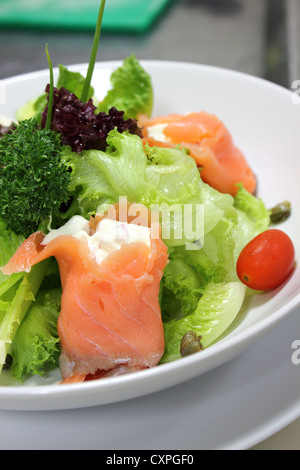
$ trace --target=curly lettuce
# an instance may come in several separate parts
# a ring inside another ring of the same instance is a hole
[[[115,107],[119,110],[124,111],[124,119],[137,119],[139,114],[151,115],[153,104],[153,91],[151,79],[149,75],[140,64],[134,54],[124,60],[122,66],[112,73],[111,78],[112,87],[99,105],[99,110],[107,113],[111,107]]]
[[[105,152],[98,150],[87,150],[78,155],[69,148],[65,148],[63,157],[65,164],[72,168],[70,190],[74,197],[73,206],[84,216],[99,210],[104,203],[109,204],[118,202],[120,197],[126,197],[129,202],[142,203],[147,207],[161,214],[162,232],[162,238],[168,246],[178,246],[194,242],[203,235],[210,232],[223,217],[225,208],[233,208],[233,198],[226,194],[222,195],[207,185],[201,180],[199,171],[194,160],[184,152],[178,149],[154,148],[144,148],[142,140],[137,136],[129,134],[125,132],[121,134],[115,129],[109,133],[107,140],[109,146]],[[75,210],[71,207],[67,216]],[[186,231],[186,227],[190,227],[190,231]]]

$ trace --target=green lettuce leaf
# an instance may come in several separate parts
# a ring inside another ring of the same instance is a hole
[[[227,194],[221,194],[203,182],[194,159],[179,149],[174,149],[155,147],[148,147],[146,151],[151,164],[146,167],[146,178],[148,185],[154,186],[156,190],[149,198],[152,204],[158,204],[162,208],[166,205],[166,228],[162,220],[162,233],[166,232],[169,240],[168,244],[174,246],[178,246],[195,241],[200,238],[192,234],[202,234],[202,237],[211,231],[222,217],[224,213],[225,208],[232,208],[233,204],[233,198]],[[179,223],[183,230],[183,233],[176,233]],[[190,227],[190,234],[185,232],[184,228]],[[168,216],[169,212],[171,217],[170,222]],[[145,204],[148,205],[146,200]]]
[[[79,155],[71,151],[69,147],[65,148],[63,157],[65,164],[72,168],[70,190],[74,197],[74,205],[81,214],[88,217],[89,213],[100,211],[104,203],[117,203],[120,197],[126,197],[129,202],[141,203],[153,210],[161,213],[162,237],[168,246],[178,246],[193,242],[213,229],[222,218],[226,207],[233,208],[233,198],[228,195],[221,195],[202,181],[194,159],[181,150],[160,148],[148,148],[146,153],[142,141],[139,137],[125,132],[121,134],[115,129],[109,133],[107,141],[109,146],[105,152],[94,150],[83,151]],[[190,227],[188,234],[185,227]]]
[[[15,293],[17,290],[24,273],[15,273],[10,276],[4,275],[0,270],[0,326],[2,322],[13,298]],[[0,217],[0,267],[4,266],[9,260],[16,250],[20,245],[24,239],[24,237],[18,236],[15,233],[8,229],[6,224]]]
[[[57,337],[55,333],[57,316],[53,321],[49,330],[53,334],[53,338],[46,334],[46,324],[50,306],[59,305],[61,292],[58,267],[55,259],[49,259],[32,267],[29,273],[21,272],[6,276],[0,272],[0,373],[6,362],[8,354],[12,354],[14,358],[13,367],[15,376],[20,379],[30,371],[37,373],[38,365],[45,367],[57,360]],[[0,265],[2,266],[6,264],[19,246],[24,241],[24,237],[18,236],[8,229],[4,221],[0,219]],[[30,335],[34,333],[34,329],[39,339],[34,344]],[[20,362],[18,356],[21,344],[25,345]],[[48,303],[49,289],[53,292]],[[44,288],[40,294],[40,287]],[[45,331],[44,336],[41,332]]]
[[[248,243],[259,233],[268,228],[268,219],[266,219],[264,224],[255,225],[251,219],[243,212],[232,207],[230,210],[224,211],[224,215],[210,232],[205,234],[201,249],[193,251],[186,250],[184,246],[175,247],[171,254],[171,259],[180,259],[193,268],[202,281],[202,288],[209,283],[231,282],[238,281],[236,269],[236,264],[240,253],[247,243]]]
[[[233,231],[233,235],[235,242],[235,256],[236,260],[244,246],[251,240],[260,233],[268,229],[270,225],[270,212],[266,207],[261,198],[257,198],[244,189],[242,185],[239,185],[239,190],[234,199],[234,206],[236,210],[232,219],[234,222]]]
[[[4,266],[10,259],[17,249],[25,239],[24,237],[17,235],[12,231],[7,228],[7,224],[0,217],[0,267]],[[8,277],[4,275],[0,270],[0,283]]]
[[[60,312],[61,296],[61,288],[43,289],[39,291],[35,301],[31,306],[17,332],[13,341],[10,352],[12,359],[10,370],[13,376],[22,381],[30,375],[38,375],[42,376],[54,368],[58,366],[60,353],[60,345],[57,330],[57,320]]]
[[[164,324],[165,340],[165,351],[160,363],[170,362],[181,358],[180,346],[183,335],[189,331],[194,331],[197,335],[202,337],[201,342],[204,348],[208,347],[222,335],[223,335],[235,319],[241,308],[245,297],[246,287],[240,282],[232,282],[230,283],[211,283],[207,285],[203,294],[194,312],[180,319],[174,319]]]
[[[246,191],[241,186],[233,207],[229,205],[225,207],[223,216],[211,231],[205,234],[202,247],[194,251],[186,250],[185,246],[174,247],[170,251],[170,267],[166,268],[162,285],[161,306],[165,323],[171,320],[178,320],[185,311],[178,299],[178,291],[180,295],[182,290],[187,293],[187,299],[195,299],[210,284],[239,282],[236,270],[236,263],[239,255],[244,246],[258,234],[268,228],[270,221],[269,212],[261,199],[257,199]],[[187,267],[192,268],[197,277],[198,283],[196,287],[189,279]],[[179,260],[181,264],[177,274],[175,267]],[[246,288],[246,296],[255,294]],[[188,282],[189,290],[184,287]],[[173,277],[169,275],[174,272]],[[168,279],[167,283],[164,278]]]
[[[111,78],[112,88],[107,94],[99,106],[99,111],[107,113],[111,107],[115,107],[119,110],[124,111],[124,119],[137,119],[138,114],[145,114],[150,117],[153,105],[153,90],[150,76],[142,67],[134,55],[132,55],[125,59],[122,66],[112,73]]]
[[[10,347],[21,323],[32,303],[43,281],[45,275],[51,263],[48,259],[38,265],[34,266],[29,273],[20,272],[8,276],[0,272],[0,374],[5,361]],[[8,230],[4,221],[0,218],[0,266],[4,266],[10,259],[20,245],[24,241],[24,237],[18,236],[10,230]]]
[[[44,92],[44,94],[27,102],[27,103],[19,108],[16,113],[16,117],[17,121],[21,121],[33,118],[36,118],[38,122],[39,121],[42,113],[47,103],[47,96]]]
[[[253,225],[258,232],[264,231],[270,224],[270,217],[271,211],[267,209],[262,199],[258,198],[251,194],[244,188],[242,184],[238,184],[239,188],[237,193],[234,198],[234,207],[240,211],[244,212],[251,221]]]
[[[34,266],[29,273],[20,273],[23,274],[20,281],[14,283],[2,296],[1,300],[6,303],[6,305],[2,304],[0,331],[0,373],[6,360],[7,355],[17,331],[27,312],[33,302],[43,280],[49,264],[48,260],[46,260]],[[10,281],[3,281],[5,283]]]
[[[144,173],[147,162],[147,158],[143,150],[143,145],[140,137],[124,133],[120,134],[114,129],[109,135],[107,140],[110,146],[106,152],[95,150],[82,151],[79,155],[74,152],[69,148],[65,148],[63,158],[66,164],[72,168],[71,178],[70,191],[76,194],[80,203],[86,199],[91,201],[95,201],[98,205],[104,200],[115,202],[119,196],[127,196],[129,201],[136,201],[143,192],[145,179]]]
[[[74,72],[69,70],[63,65],[59,65],[59,74],[56,86],[59,90],[62,87],[66,89],[80,98],[81,96],[85,81],[85,77],[78,72]],[[87,98],[87,101],[94,96],[94,87],[90,86]]]
[[[203,292],[202,288],[201,277],[199,277],[195,269],[188,264],[182,259],[171,257],[169,263],[165,268],[163,277],[161,298],[160,301],[163,321],[166,322],[177,317],[180,318],[189,314],[194,311]]]

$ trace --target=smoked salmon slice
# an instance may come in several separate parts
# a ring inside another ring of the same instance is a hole
[[[45,235],[41,232],[36,232],[26,239],[10,260],[1,270],[6,274],[28,270],[33,265],[51,256],[56,257],[59,267],[62,287],[61,310],[58,321],[58,330],[61,346],[60,367],[63,383],[74,383],[156,366],[162,357],[165,345],[163,325],[158,297],[161,278],[168,259],[167,248],[160,238],[151,238],[149,246],[139,241],[122,245],[120,249],[112,252],[99,264],[92,255],[86,239],[67,235],[59,235],[48,243],[43,245]],[[105,217],[101,216],[97,219],[92,217],[89,225],[92,233]]]
[[[143,143],[151,146],[168,147],[173,147],[177,146],[188,149],[191,155],[195,160],[200,170],[202,180],[214,188],[223,193],[228,193],[234,196],[238,190],[237,183],[242,183],[245,189],[251,193],[254,193],[256,186],[256,178],[253,172],[249,166],[244,155],[235,145],[232,137],[229,131],[221,121],[214,115],[203,111],[198,113],[194,112],[183,116],[177,114],[173,114],[163,117],[157,117],[148,119],[144,116],[140,116],[139,121],[139,126],[143,128]],[[153,133],[153,130],[159,128],[161,134]]]

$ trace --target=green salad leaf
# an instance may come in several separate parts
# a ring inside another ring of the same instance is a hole
[[[212,283],[208,284],[194,312],[180,319],[174,319],[164,324],[165,340],[166,344],[164,354],[160,363],[164,363],[176,360],[180,358],[180,346],[183,335],[189,331],[194,331],[197,335],[202,337],[201,343],[205,349],[219,338],[228,328],[232,323],[241,309],[245,296],[246,288],[241,282],[232,282],[230,283]]]
[[[23,272],[15,273],[9,276],[0,272],[0,373],[6,362],[8,353],[12,355],[13,359],[12,369],[15,376],[21,380],[23,375],[31,370],[35,373],[41,373],[49,367],[54,367],[57,363],[57,357],[59,346],[57,337],[56,324],[60,303],[61,291],[59,273],[56,260],[50,259],[33,266],[29,272]],[[0,266],[4,266],[10,259],[20,245],[24,241],[24,237],[18,236],[7,227],[4,221],[0,218]],[[33,330],[38,338],[34,344],[33,340]],[[23,347],[22,358],[19,354],[22,343]]]
[[[161,305],[162,311],[172,312],[168,315],[164,314],[164,322],[166,347],[162,362],[172,361],[180,357],[180,343],[184,334],[189,331],[193,331],[202,337],[201,343],[205,348],[221,337],[233,321],[241,308],[244,298],[248,293],[247,288],[239,281],[236,270],[236,262],[243,247],[259,233],[268,229],[270,222],[269,212],[261,199],[257,199],[241,186],[234,200],[234,206],[224,207],[224,212],[222,217],[214,227],[205,235],[203,245],[200,250],[192,251],[186,250],[184,246],[175,247],[170,252],[170,268],[166,268],[164,275],[164,280],[161,291]],[[195,302],[198,295],[199,301],[192,311],[182,308],[182,303],[178,302],[178,294],[182,292],[187,292],[187,299]],[[185,268],[188,266],[194,269],[193,273],[197,273],[197,286],[191,280],[191,273]],[[172,265],[175,272],[173,282],[170,282],[170,274],[173,270]],[[180,275],[176,273],[176,265],[179,272],[179,259],[181,263]],[[169,299],[177,299],[172,304]],[[187,283],[189,289],[185,288]]]
[[[7,224],[0,216],[0,267],[5,265],[10,259],[13,255],[17,249],[25,239],[25,237],[20,235],[16,235],[13,231],[7,228]],[[7,281],[8,276],[5,276],[0,270],[0,286],[6,279]],[[0,288],[0,296],[1,294],[1,286]]]
[[[188,315],[194,311],[203,292],[202,288],[203,284],[196,270],[182,259],[171,256],[170,261],[165,269],[162,283],[161,308],[163,321],[166,322],[177,317],[179,318]]]
[[[68,70],[66,67],[60,64],[59,67],[59,74],[56,86],[59,89],[63,87],[80,98],[84,85],[85,81],[85,77],[81,73]],[[90,85],[86,101],[94,97],[94,88]]]
[[[153,92],[151,79],[148,73],[143,68],[134,54],[124,60],[122,66],[112,73],[111,78],[112,88],[107,94],[99,106],[99,110],[108,113],[109,108],[114,107],[125,112],[124,119],[137,119],[138,115],[141,114],[151,115],[153,104]]]
[[[196,241],[199,233],[204,235],[212,230],[222,218],[226,207],[233,208],[233,198],[228,195],[221,195],[202,181],[194,159],[181,150],[176,149],[156,148],[148,149],[146,154],[141,138],[124,132],[120,134],[116,129],[109,133],[107,140],[109,146],[106,151],[92,150],[82,151],[79,156],[69,148],[65,148],[63,155],[64,163],[72,169],[71,176],[70,191],[74,198],[73,204],[76,209],[81,208],[80,213],[87,216],[97,209],[101,211],[101,205],[105,203],[111,204],[119,201],[119,197],[126,197],[129,202],[143,203],[146,207],[161,213],[162,233],[162,238],[168,246],[178,246]],[[184,229],[190,227],[189,233]],[[75,212],[71,206],[70,212]]]
[[[257,231],[261,231],[265,230],[270,223],[270,219],[271,211],[267,209],[262,199],[258,198],[251,194],[244,188],[242,184],[238,184],[239,189],[237,193],[234,198],[234,207],[240,211],[244,212],[248,217]]]
[[[21,381],[30,375],[43,375],[54,368],[58,366],[60,353],[60,346],[57,328],[57,320],[60,312],[61,296],[61,288],[57,287],[52,289],[46,288],[39,290],[36,300],[29,309],[23,321],[17,331],[10,350],[10,354],[12,358],[12,363],[10,369],[14,377]]]
[[[20,122],[24,120],[35,118],[38,122],[40,122],[42,113],[47,103],[47,95],[48,94],[44,93],[42,95],[29,101],[24,105],[18,108],[17,112],[16,113],[16,120]]]
[[[147,158],[143,150],[142,140],[138,136],[134,136],[124,133],[121,134],[114,130],[108,135],[107,141],[110,147],[105,152],[97,150],[88,150],[82,151],[79,156],[69,148],[65,147],[63,157],[65,164],[72,168],[70,188],[71,193],[78,194],[78,199],[80,203],[85,200],[96,201],[97,206],[104,200],[112,203],[117,201],[119,195],[123,196],[127,196],[129,201],[134,201],[138,199],[143,192],[144,188],[143,184],[145,179],[144,175],[147,162]],[[94,210],[98,207],[93,206]]]
[[[33,302],[42,282],[48,267],[48,260],[46,260],[34,266],[29,273],[22,273],[21,279],[14,283],[2,296],[2,301],[6,302],[6,304],[2,304],[0,331],[0,372],[5,363],[6,358],[16,333],[28,310]],[[13,279],[17,279],[15,275]]]

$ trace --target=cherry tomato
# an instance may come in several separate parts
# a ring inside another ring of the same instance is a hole
[[[249,287],[256,290],[268,290],[278,288],[289,276],[293,269],[295,261],[295,251],[293,243],[287,234],[280,230],[276,229],[270,229],[260,234],[245,246],[240,255],[237,262],[237,273],[240,280]]]

